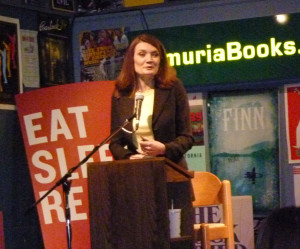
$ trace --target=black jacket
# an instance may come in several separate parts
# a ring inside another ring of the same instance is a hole
[[[154,139],[165,144],[166,148],[166,152],[164,156],[176,163],[181,163],[183,156],[191,147],[193,143],[192,131],[191,131],[189,106],[186,92],[183,86],[180,82],[176,82],[170,89],[155,88],[154,107],[153,111],[152,124]],[[113,97],[112,98],[111,121],[111,130],[112,132],[124,124],[125,120],[132,116],[134,108],[134,99],[127,96]],[[116,160],[123,159],[128,159],[131,155],[136,153],[136,149],[132,141],[132,134],[122,131],[111,139],[110,148],[113,155]],[[126,129],[132,131],[132,124],[128,124]],[[127,149],[123,147],[127,145]],[[181,164],[185,167],[187,165]]]

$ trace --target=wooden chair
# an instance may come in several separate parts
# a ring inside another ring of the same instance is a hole
[[[215,175],[211,173],[207,172],[194,172],[194,178],[192,178],[192,184],[194,191],[195,196],[195,200],[193,203],[194,207],[214,205],[218,204],[222,204],[223,216],[223,223],[210,223],[194,224],[194,237],[195,241],[199,241],[199,236],[202,245],[202,249],[211,249],[211,240],[221,239],[225,239],[226,249],[234,249],[234,235],[233,226],[232,207],[231,190],[231,186],[230,181],[226,180],[221,182],[219,178]]]

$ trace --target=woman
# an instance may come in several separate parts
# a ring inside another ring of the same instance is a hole
[[[135,119],[112,139],[111,138],[110,149],[115,159],[138,159],[146,157],[152,157],[163,156],[169,159],[187,169],[187,165],[183,156],[192,146],[193,140],[190,123],[190,115],[189,106],[185,89],[176,76],[175,70],[169,66],[166,55],[165,49],[160,41],[156,38],[148,34],[143,34],[136,37],[128,47],[120,74],[116,82],[116,88],[112,98],[111,121],[111,128],[112,132],[124,125],[125,120],[131,117],[135,109],[135,94],[143,94],[143,99],[138,129],[135,129],[137,123]],[[190,182],[183,182],[179,183],[167,183],[168,201],[169,207],[174,206],[174,208],[181,209],[181,235],[192,235],[193,229],[193,221],[192,194]]]
[[[141,113],[138,130],[133,129],[137,120],[135,120],[112,139],[110,145],[110,149],[115,159],[139,159],[145,157],[149,157],[164,156],[169,159],[185,168],[187,168],[183,155],[192,147],[193,140],[190,123],[190,117],[189,106],[185,90],[183,86],[176,76],[176,72],[169,64],[167,60],[165,48],[159,40],[151,35],[147,34],[143,34],[136,37],[132,42],[127,50],[124,60],[122,69],[116,83],[116,88],[112,98],[111,123],[111,130],[113,131],[123,125],[124,121],[134,113],[135,97],[136,93],[144,95],[144,99],[142,103]]]

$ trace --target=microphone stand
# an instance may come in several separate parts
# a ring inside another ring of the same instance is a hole
[[[61,185],[62,185],[66,203],[65,208],[66,223],[67,231],[67,235],[68,249],[71,249],[72,234],[71,223],[71,217],[69,205],[69,193],[71,185],[71,180],[68,179],[72,174],[75,170],[88,161],[89,158],[101,147],[109,141],[127,125],[131,122],[132,119],[136,117],[136,113],[134,113],[130,118],[126,119],[122,126],[121,126],[112,133],[105,139],[99,144],[95,146],[93,150],[82,160],[75,166],[69,169],[67,173],[59,180],[56,183],[53,187],[49,190],[30,207],[26,212],[26,214],[28,213],[34,208],[45,198],[57,187]]]

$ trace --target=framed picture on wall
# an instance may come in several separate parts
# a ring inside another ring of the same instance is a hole
[[[75,0],[52,0],[52,8],[58,10],[72,12],[76,11],[75,10]]]
[[[9,105],[14,105],[14,95],[22,92],[23,88],[22,87],[21,60],[20,45],[20,29],[19,20],[8,17],[0,16],[0,107],[5,109]]]
[[[40,83],[41,87],[45,87],[49,86],[65,84],[70,82],[69,76],[70,68],[69,57],[70,59],[70,40],[69,42],[70,37],[69,22],[68,18],[63,17],[55,15],[49,15],[41,14],[37,17],[39,18],[38,43],[39,56],[40,72]]]
[[[67,78],[68,78],[67,74],[68,68],[67,70],[68,52],[68,38],[52,35],[47,35],[45,36],[40,36],[39,40],[40,56],[40,69],[41,85],[43,87],[48,86],[59,85],[67,83]]]

